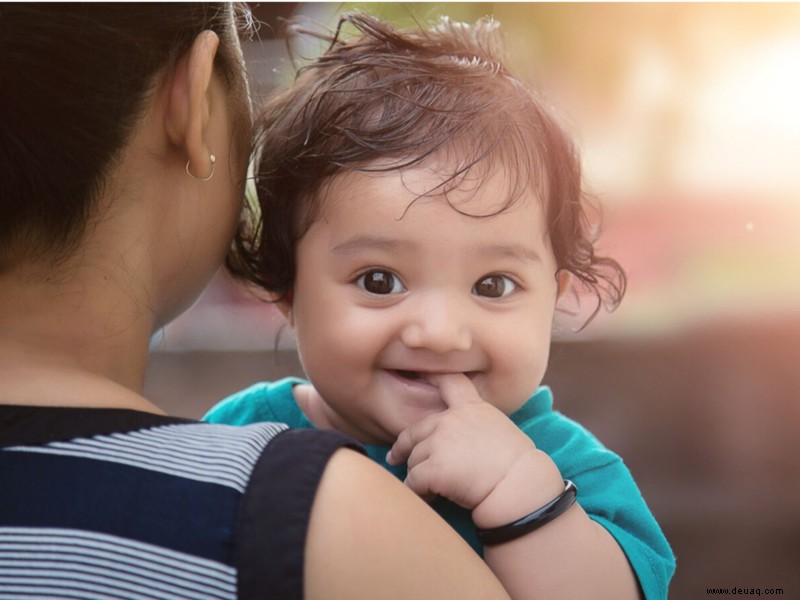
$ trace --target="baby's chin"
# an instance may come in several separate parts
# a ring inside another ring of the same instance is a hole
[[[337,430],[351,437],[361,444],[371,446],[383,446],[390,447],[393,445],[404,428],[398,423],[391,424],[386,424],[373,421],[367,429],[367,427],[337,426]]]
[[[424,409],[416,409],[410,412],[407,417],[396,423],[390,428],[386,430],[391,432],[387,438],[389,445],[393,444],[402,432],[418,424],[427,418],[435,415],[440,414],[446,410],[445,405],[440,409],[434,409],[430,408]]]
[[[349,432],[342,431],[355,439],[360,443],[366,445],[391,447],[396,441],[402,432],[423,420],[427,417],[444,411],[428,409],[424,411],[420,410],[415,410],[413,415],[408,415],[409,418],[398,419],[390,423],[382,423],[373,430],[369,431],[362,430]]]

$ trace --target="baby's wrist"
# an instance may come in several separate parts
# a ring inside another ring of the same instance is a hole
[[[577,495],[577,488],[572,481],[564,480],[565,488],[561,494],[540,508],[525,516],[500,527],[489,529],[478,529],[478,538],[485,545],[494,545],[506,543],[528,534],[551,522],[569,510],[576,501]]]
[[[505,525],[533,512],[546,504],[564,491],[564,479],[552,459],[542,451],[535,449],[522,456],[514,463],[505,476],[485,499],[472,510],[472,520],[478,529],[491,529]]]

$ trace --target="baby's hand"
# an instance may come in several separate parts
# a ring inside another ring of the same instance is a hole
[[[336,429],[330,421],[326,413],[324,400],[312,385],[303,383],[293,386],[292,390],[296,403],[300,409],[314,426],[319,429]]]
[[[498,526],[507,513],[526,509],[530,501],[530,488],[539,489],[544,485],[544,498],[563,486],[558,470],[548,457],[536,449],[535,444],[501,411],[483,400],[468,377],[461,373],[430,377],[438,385],[447,410],[419,421],[402,432],[393,446],[387,460],[392,464],[408,463],[407,485],[420,496],[428,500],[440,495],[469,510],[482,508],[472,514],[478,526]],[[481,505],[491,496],[492,509],[487,512]],[[515,498],[520,495],[528,497],[524,508]]]

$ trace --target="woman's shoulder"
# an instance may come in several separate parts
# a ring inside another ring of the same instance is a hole
[[[243,427],[210,424],[125,410],[48,408],[2,406],[0,412],[2,439],[0,470],[14,480],[14,486],[0,497],[0,547],[12,538],[25,545],[29,564],[34,570],[39,561],[54,559],[98,569],[97,580],[111,589],[121,586],[135,597],[156,578],[159,589],[174,592],[176,598],[200,598],[209,584],[219,588],[220,597],[235,598],[243,582],[263,591],[281,579],[286,598],[302,597],[302,556],[310,513],[318,483],[332,454],[349,440],[332,432],[290,431],[281,423],[261,423]],[[82,596],[82,580],[65,575],[62,585]],[[160,565],[166,561],[171,566],[165,571]]]

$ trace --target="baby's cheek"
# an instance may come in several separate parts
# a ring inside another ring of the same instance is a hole
[[[490,388],[486,396],[482,395],[486,400],[507,415],[512,414],[531,398],[541,383],[544,370],[533,364],[517,363],[512,361],[505,364],[506,368],[497,371],[491,379]]]

